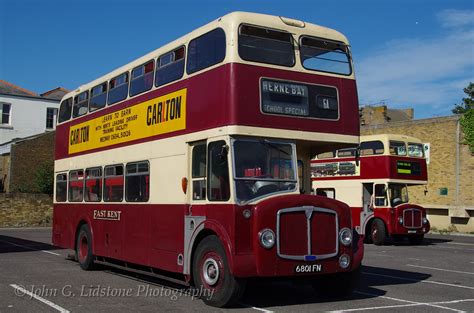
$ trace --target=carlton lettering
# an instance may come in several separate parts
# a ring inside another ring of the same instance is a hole
[[[162,123],[170,120],[179,119],[181,116],[181,96],[173,98],[165,100],[167,101],[155,103],[147,107],[147,125],[149,126]]]
[[[70,137],[70,145],[80,144],[81,143],[89,141],[89,126],[85,126],[78,129],[75,129],[71,130]]]

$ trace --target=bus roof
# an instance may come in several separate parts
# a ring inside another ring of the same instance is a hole
[[[376,134],[374,135],[368,135],[360,136],[360,141],[362,142],[378,140],[385,142],[392,141],[400,141],[414,143],[422,143],[422,142],[419,138],[404,135],[396,134]]]
[[[325,27],[293,19],[277,16],[256,13],[242,12],[232,12],[221,17],[193,31],[146,54],[88,83],[87,83],[64,95],[63,100],[72,97],[84,91],[88,90],[140,65],[163,54],[171,51],[183,45],[187,45],[191,40],[216,28],[220,27],[227,31],[233,29],[237,29],[240,24],[245,23],[288,31],[297,36],[304,35],[309,35],[335,41],[338,41],[348,45],[348,39],[341,33],[335,30]],[[231,58],[226,57],[224,63],[235,60]],[[185,72],[184,77],[189,76]]]

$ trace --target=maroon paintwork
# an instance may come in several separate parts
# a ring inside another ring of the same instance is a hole
[[[56,160],[71,157],[68,153],[69,127],[74,125],[183,88],[187,88],[186,130],[184,130],[75,154],[74,156],[213,128],[230,125],[241,125],[359,136],[359,118],[356,85],[354,80],[281,70],[233,63],[224,65],[190,78],[144,94],[136,98],[112,106],[58,126],[56,133]],[[183,274],[183,267],[177,264],[177,256],[184,251],[184,219],[190,210],[187,204],[164,205],[157,204],[57,203],[54,207],[53,232],[53,243],[57,246],[74,249],[76,232],[81,222],[89,224],[92,232],[94,255],[117,259]],[[258,241],[258,232],[265,227],[275,230],[276,212],[282,208],[301,206],[315,206],[333,209],[339,216],[339,228],[352,228],[350,209],[342,202],[314,196],[288,195],[275,197],[262,201],[255,206],[244,206],[220,204],[204,205],[192,204],[192,216],[205,216],[204,229],[217,235],[225,248],[231,272],[238,277],[265,276],[295,276],[295,265],[312,262],[284,260],[277,256],[275,247],[268,250],[261,247]],[[260,101],[259,82],[262,77],[333,86],[338,88],[340,105],[340,119],[336,121],[267,115],[260,112]],[[323,215],[313,221],[314,239],[318,244],[314,251],[318,253],[333,250],[336,244],[340,246],[339,254],[329,259],[318,261],[323,267],[323,274],[341,271],[338,260],[341,253],[347,253],[351,258],[350,271],[360,265],[363,254],[363,242],[356,237],[352,247],[345,247],[332,239],[328,240],[327,233],[334,233],[336,225]],[[297,239],[288,231],[302,228],[301,221],[289,221],[284,232],[284,249],[299,249]],[[93,220],[93,210],[121,210],[120,221]],[[243,217],[243,209],[250,209],[253,215],[247,219]],[[296,248],[291,247],[292,241]]]
[[[423,181],[427,181],[427,172],[426,159],[410,157],[380,155],[382,156],[368,156],[359,158],[360,166],[360,175],[348,175],[327,177],[318,177],[314,180],[343,180],[354,179],[395,179],[404,180]],[[405,174],[397,173],[397,161],[405,161],[418,162],[421,167],[421,175]],[[311,163],[323,163],[356,161],[355,157],[350,158],[324,159],[316,160],[312,160]]]
[[[68,157],[69,127],[118,110],[187,87],[187,110],[186,129],[170,133],[74,154],[79,155],[169,137],[229,125],[238,125],[296,130],[347,135],[359,136],[359,127],[358,108],[356,84],[354,80],[302,73],[234,63],[229,63],[217,68],[128,100],[57,126],[56,135],[56,160]],[[262,114],[260,110],[260,99],[259,82],[262,77],[333,86],[338,89],[340,102],[340,119],[336,121],[303,118]]]
[[[363,179],[367,180],[374,179],[388,179],[410,181],[414,181],[413,185],[417,185],[421,181],[428,182],[426,160],[423,158],[379,155],[381,156],[367,156],[359,157],[360,167],[360,175],[349,175],[331,176],[312,178],[313,181],[326,180],[356,180]],[[373,216],[369,219],[376,218],[381,219],[384,223],[389,235],[409,235],[409,229],[398,223],[398,217],[402,215],[404,209],[411,208],[421,209],[422,217],[426,217],[426,211],[423,207],[412,204],[404,204],[393,207],[379,207],[375,208]],[[397,161],[402,161],[419,162],[421,169],[421,175],[403,174],[397,172]],[[362,207],[352,207],[352,219],[355,226],[365,227],[370,221],[361,221],[361,217]],[[356,161],[356,157],[349,157],[347,158],[339,158],[312,160],[311,163],[323,163]],[[423,234],[429,232],[430,228],[430,222],[417,228],[415,234]]]

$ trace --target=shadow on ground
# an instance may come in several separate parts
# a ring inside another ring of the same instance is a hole
[[[48,251],[51,250],[60,250],[60,248],[54,246],[46,243],[29,240],[19,238],[10,236],[0,235],[0,253],[7,253],[28,252],[42,250]]]

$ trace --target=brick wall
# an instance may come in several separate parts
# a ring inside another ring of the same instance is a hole
[[[41,194],[30,194],[12,193],[10,194],[0,194],[0,227],[14,227],[37,226],[51,226],[52,222],[52,196]]]
[[[10,192],[24,192],[37,193],[42,191],[38,189],[36,181],[36,172],[43,167],[49,167],[52,173],[54,158],[55,132],[48,132],[34,139],[17,142],[11,146],[10,169]]]

